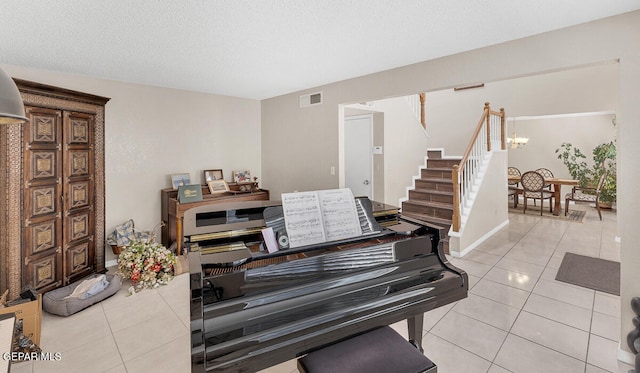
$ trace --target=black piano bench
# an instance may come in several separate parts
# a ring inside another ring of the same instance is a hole
[[[297,360],[298,370],[302,373],[437,373],[437,366],[420,352],[416,347],[401,336],[390,327],[386,326],[365,333],[312,352]]]

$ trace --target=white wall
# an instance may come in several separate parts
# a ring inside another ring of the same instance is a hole
[[[507,117],[534,116],[607,111],[615,111],[618,106],[618,95],[619,65],[614,63],[606,63],[562,71],[485,83],[484,88],[480,88],[458,91],[450,89],[428,92],[426,98],[427,128],[432,141],[429,147],[444,147],[448,154],[463,154],[466,146],[481,115],[484,103],[489,102],[493,111],[504,107]],[[527,128],[532,122],[523,123],[517,121],[518,136],[531,137],[532,144],[543,139],[555,142],[566,133],[553,130],[547,133]],[[451,131],[453,125],[461,125],[462,128]],[[513,132],[510,125],[508,135]]]
[[[171,187],[169,174],[187,172],[191,174],[192,183],[201,183],[203,169],[223,169],[224,177],[230,182],[232,170],[249,169],[254,176],[261,176],[260,101],[130,84],[6,65],[2,65],[3,69],[14,77],[112,98],[106,105],[105,127],[106,233],[110,233],[116,225],[133,217],[137,228],[150,229],[157,225],[161,218],[160,189]],[[106,248],[107,261],[115,259],[110,248]],[[156,236],[160,240],[159,228]]]
[[[585,161],[591,166],[594,164],[592,152],[597,145],[615,140],[616,130],[612,122],[613,115],[607,114],[605,115],[596,115],[533,119],[516,121],[517,132],[518,136],[530,138],[528,144],[520,149],[509,149],[509,166],[517,167],[522,172],[533,170],[541,167],[548,168],[556,177],[571,178],[567,168],[557,156],[562,150],[555,152],[563,142],[571,143],[574,147],[578,147],[587,158]],[[512,123],[509,123],[510,135],[513,128]]]
[[[487,162],[486,167],[483,171],[482,182],[478,184],[478,189],[475,193],[473,204],[466,222],[459,232],[450,232],[450,251],[452,256],[461,257],[467,254],[501,228],[508,224],[508,201],[506,197],[507,193],[507,151],[497,150],[491,152],[490,158]]]
[[[384,112],[385,127],[384,136],[386,145],[384,149],[385,165],[385,194],[383,202],[395,206],[400,206],[399,199],[407,196],[406,188],[413,185],[412,177],[419,174],[419,166],[425,166],[425,159],[428,140],[425,132],[415,117],[405,97],[399,97],[382,100],[371,102],[376,109]]]

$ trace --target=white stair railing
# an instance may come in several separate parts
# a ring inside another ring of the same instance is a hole
[[[454,193],[453,198],[453,215],[451,228],[453,232],[459,232],[462,225],[462,217],[468,215],[468,211],[473,195],[473,187],[486,157],[492,148],[492,144],[498,144],[502,150],[506,150],[505,135],[505,118],[504,109],[500,109],[500,112],[491,111],[489,103],[485,103],[484,110],[473,136],[460,163],[453,167],[452,175],[453,189]]]

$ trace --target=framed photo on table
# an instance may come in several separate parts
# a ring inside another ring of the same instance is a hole
[[[223,179],[218,179],[216,180],[211,180],[207,182],[208,187],[211,194],[218,194],[227,192],[230,190],[228,185],[226,181]]]
[[[171,177],[171,181],[173,189],[176,190],[181,186],[183,186],[191,184],[190,175],[189,173],[181,173],[179,174],[172,174]]]
[[[202,200],[202,186],[199,184],[193,184],[189,185],[183,185],[178,187],[178,200],[180,203],[184,203],[197,202]]]
[[[233,171],[233,181],[237,183],[246,183],[251,182],[251,178],[250,171],[248,170],[241,170],[239,171]]]
[[[221,169],[213,169],[209,170],[204,170],[203,172],[204,180],[207,185],[209,181],[216,180],[222,180],[224,179],[223,174],[223,170]]]

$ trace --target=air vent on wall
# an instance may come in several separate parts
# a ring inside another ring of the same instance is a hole
[[[318,92],[316,93],[307,94],[299,96],[299,106],[300,108],[322,104],[322,92]]]

